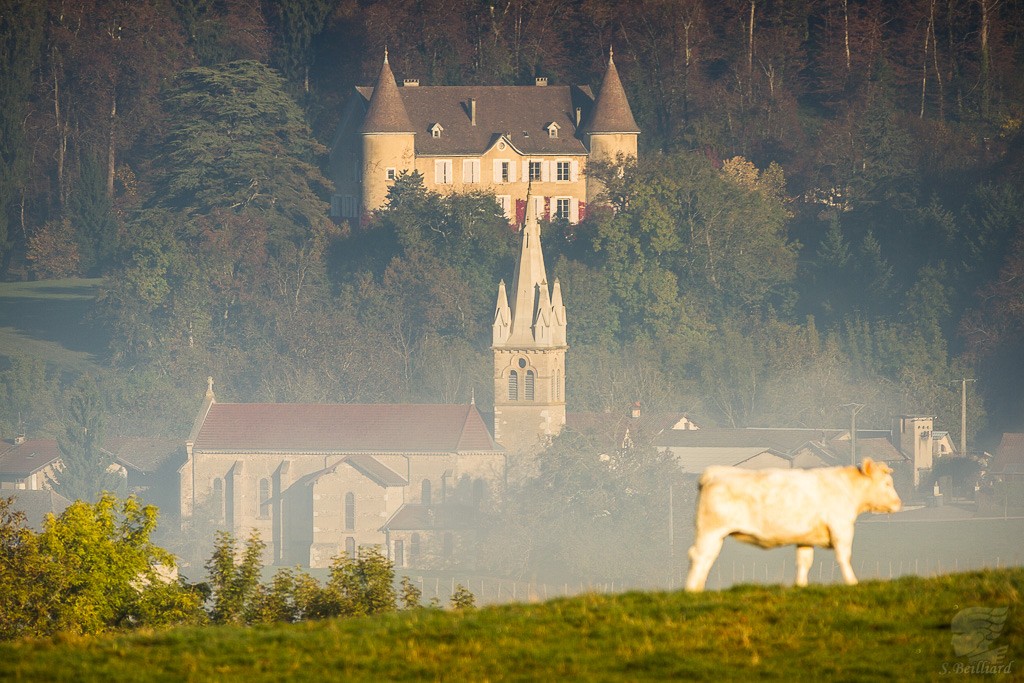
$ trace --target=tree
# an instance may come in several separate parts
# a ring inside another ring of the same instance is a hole
[[[102,448],[104,409],[98,386],[90,377],[84,377],[70,390],[65,409],[66,415],[64,429],[57,439],[61,455],[61,467],[53,484],[57,491],[70,500],[94,500],[103,492],[113,492],[123,488],[125,480],[117,473],[111,471],[115,456]]]
[[[258,599],[260,595],[260,574],[262,566],[262,556],[266,546],[254,529],[245,543],[240,561],[234,536],[229,532],[217,531],[213,554],[205,565],[211,590],[212,607],[210,615],[212,622],[220,624],[247,624],[254,620],[258,612]]]
[[[58,517],[48,517],[40,534],[25,528],[23,516],[10,512],[10,499],[0,499],[0,604],[0,638],[47,635],[62,632],[89,634],[130,627],[201,623],[200,595],[188,586],[166,579],[162,573],[175,570],[174,558],[149,540],[157,522],[157,508],[140,505],[134,497],[121,501],[107,494],[94,503],[76,501]]]
[[[13,241],[12,226],[17,224],[15,207],[24,201],[25,184],[30,154],[29,139],[26,134],[26,122],[30,108],[35,72],[40,64],[45,4],[29,0],[3,0],[0,4],[0,103],[0,167],[0,267],[6,268]]]

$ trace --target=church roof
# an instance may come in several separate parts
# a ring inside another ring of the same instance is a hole
[[[360,129],[360,133],[408,133],[416,131],[408,116],[392,72],[385,52],[384,60],[373,96],[369,98],[367,114]]]
[[[608,65],[595,105],[593,114],[584,128],[587,133],[639,133],[640,130],[634,118],[614,62],[612,54],[610,52]]]
[[[213,403],[195,439],[194,451],[243,453],[250,452],[387,453],[447,453],[500,451],[474,405],[440,404],[315,404]]]
[[[572,86],[437,86],[395,87],[391,94],[392,79],[385,97],[378,95],[379,88],[359,87],[355,90],[369,108],[360,132],[395,132],[403,125],[388,121],[380,102],[387,102],[410,122],[408,130],[416,133],[415,146],[417,156],[479,156],[505,137],[511,145],[525,155],[543,155],[554,154],[581,155],[587,152],[583,142],[575,136],[575,113],[577,106],[585,112],[592,107],[593,99],[588,88]],[[546,127],[556,122],[561,130],[557,137],[550,137]],[[443,130],[440,137],[433,137],[429,129],[439,123]],[[475,100],[476,126],[471,121],[471,100]]]

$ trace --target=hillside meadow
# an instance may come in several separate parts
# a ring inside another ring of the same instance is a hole
[[[854,587],[813,585],[807,589],[746,585],[707,594],[663,593],[591,594],[539,604],[518,604],[463,611],[415,610],[378,617],[251,628],[208,627],[85,638],[69,637],[0,644],[0,679],[34,681],[450,680],[457,681],[514,680],[858,680],[1019,679],[1024,649],[1024,621],[1021,617],[1024,568],[864,583]],[[976,639],[989,633],[986,649],[1005,648],[998,673],[971,674],[972,663],[954,649],[953,635]],[[1006,611],[1003,623],[954,627],[954,616],[970,606]]]

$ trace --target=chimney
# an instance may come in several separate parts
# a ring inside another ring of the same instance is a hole
[[[419,79],[407,78],[403,80],[403,87],[419,87]]]
[[[581,122],[581,107],[575,107],[575,126],[578,128]]]
[[[535,77],[535,85],[538,87],[544,87],[548,85],[548,77]]]
[[[471,125],[474,126],[476,125],[476,98],[470,98],[469,103],[469,109]]]

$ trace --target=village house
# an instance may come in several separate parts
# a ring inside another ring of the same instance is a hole
[[[547,78],[538,78],[532,86],[422,86],[417,79],[405,79],[399,88],[385,52],[383,64],[374,87],[357,87],[349,98],[331,147],[330,174],[336,188],[330,211],[336,219],[364,219],[371,212],[384,206],[390,186],[401,174],[419,172],[427,189],[444,194],[473,191],[492,192],[511,224],[522,225],[528,193],[540,220],[562,218],[576,224],[603,189],[587,172],[588,163],[597,161],[614,162],[637,156],[638,127],[632,113],[611,52],[600,90],[595,98],[588,86],[550,85]]]

